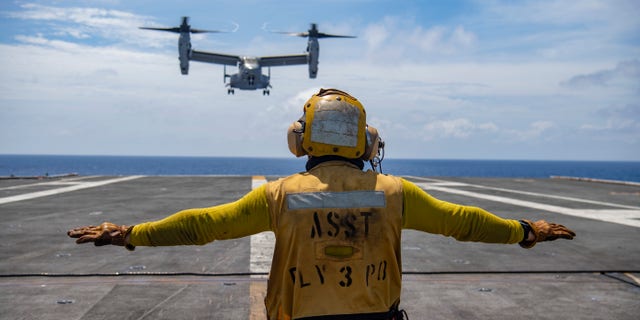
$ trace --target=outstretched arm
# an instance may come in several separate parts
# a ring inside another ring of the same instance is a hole
[[[554,240],[559,238],[572,239],[576,233],[561,225],[547,222],[543,220],[533,222],[526,220],[520,220],[504,219],[477,207],[458,205],[436,199],[414,184],[403,179],[404,210],[403,223],[404,228],[419,230],[453,237],[461,241],[472,241],[492,243],[518,243],[525,248],[532,248],[537,242]]]
[[[68,231],[69,237],[78,238],[77,243],[93,242],[97,246],[108,244],[126,246],[131,249],[135,246],[161,246],[203,244],[218,240],[238,238],[257,233],[270,230],[270,217],[268,211],[264,185],[255,189],[240,199],[234,202],[206,208],[189,209],[181,211],[161,220],[139,224],[131,227],[121,226],[106,222],[98,226],[89,226],[77,228]]]

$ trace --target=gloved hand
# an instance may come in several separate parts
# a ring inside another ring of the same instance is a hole
[[[105,222],[98,226],[85,226],[72,229],[67,232],[68,236],[73,238],[77,238],[76,243],[80,244],[82,243],[93,242],[95,246],[101,246],[111,244],[111,245],[124,246],[129,250],[133,250],[135,247],[128,243],[128,237],[127,237],[133,226],[117,225],[109,222]]]
[[[544,220],[540,220],[535,222],[532,222],[528,220],[521,220],[522,223],[528,224],[531,229],[530,231],[533,235],[535,239],[531,240],[527,239],[526,234],[524,240],[519,243],[521,247],[526,248],[530,248],[534,246],[537,242],[548,241],[552,241],[561,238],[570,240],[574,238],[576,234],[573,231],[562,225],[553,223],[549,223]]]

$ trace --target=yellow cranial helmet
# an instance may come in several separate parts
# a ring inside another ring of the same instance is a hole
[[[320,89],[319,93],[314,94],[305,104],[303,109],[304,113],[303,117],[288,128],[288,142],[290,151],[297,156],[309,155],[316,157],[328,155],[335,155],[351,159],[371,160],[377,153],[380,140],[376,129],[366,125],[366,114],[363,106],[358,100],[347,93],[336,89]]]

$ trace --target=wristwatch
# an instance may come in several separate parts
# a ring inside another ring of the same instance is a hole
[[[523,242],[527,240],[529,236],[529,235],[532,231],[530,224],[522,220],[519,220],[520,223],[523,228],[524,234],[523,238],[521,242]]]
[[[523,220],[519,220],[524,232],[524,235],[522,241],[518,244],[522,247],[527,249],[531,248],[535,245],[537,241],[536,240],[538,239],[535,239],[531,241],[526,241],[529,237],[530,233],[531,233],[535,233],[531,225],[527,221]],[[534,234],[534,238],[535,238],[535,234]]]

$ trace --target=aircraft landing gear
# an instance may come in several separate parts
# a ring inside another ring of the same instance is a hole
[[[235,95],[234,89],[228,89],[228,95],[231,94]]]
[[[263,96],[266,95],[270,95],[270,91],[268,89],[264,89],[266,90],[263,90]]]

